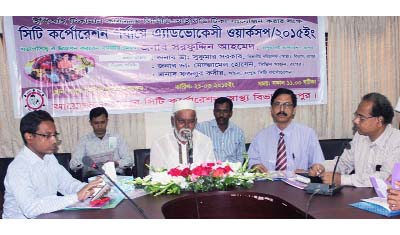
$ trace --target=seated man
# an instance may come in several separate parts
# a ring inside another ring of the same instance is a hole
[[[312,128],[296,123],[291,122],[295,115],[297,103],[297,97],[291,90],[284,88],[279,88],[274,93],[271,99],[271,114],[275,123],[264,129],[256,135],[250,146],[248,153],[249,155],[249,166],[256,169],[261,172],[274,171],[282,171],[286,170],[300,172],[304,172],[315,163],[323,162],[324,158],[317,136]]]
[[[369,93],[363,97],[354,115],[353,123],[356,125],[357,132],[350,144],[351,149],[345,149],[337,165],[337,172],[334,177],[335,185],[347,185],[359,187],[372,187],[369,177],[373,175],[378,178],[385,180],[390,174],[395,162],[399,161],[400,153],[400,131],[392,127],[391,124],[394,114],[391,104],[386,97],[378,93]],[[321,176],[324,183],[331,184],[332,180],[333,169],[337,159],[323,162],[323,164],[314,164],[308,173],[312,176]],[[355,173],[350,175],[354,169]]]
[[[47,112],[39,110],[28,113],[21,119],[20,126],[20,132],[25,145],[24,147],[10,164],[4,182],[5,188],[3,218],[35,218],[41,214],[53,212],[62,209],[79,201],[83,201],[94,193],[94,188],[98,186],[102,181],[100,177],[88,184],[79,181],[73,178],[65,168],[59,164],[53,153],[57,151],[57,138],[58,134],[52,117]],[[57,196],[57,192],[61,193],[65,196]]]
[[[80,138],[75,150],[72,154],[72,157],[70,163],[70,168],[75,171],[83,167],[82,158],[85,156],[91,157],[94,162],[102,164],[106,162],[113,161],[115,165],[118,174],[123,174],[125,168],[131,167],[133,164],[133,159],[132,154],[125,141],[118,135],[107,131],[108,117],[108,111],[103,107],[96,107],[91,110],[89,115],[90,123],[94,131]],[[99,174],[84,167],[84,178]]]
[[[195,105],[193,101],[185,100],[180,100],[175,103],[173,107],[173,116],[171,116],[171,120],[172,128],[170,132],[155,140],[152,145],[150,153],[150,166],[156,168],[156,169],[163,168],[169,169],[177,166],[180,164],[187,164],[193,162],[201,163],[206,162],[215,162],[215,158],[212,143],[210,138],[196,130],[195,129],[197,121]]]
[[[233,162],[243,162],[243,154],[246,153],[245,144],[245,140],[243,131],[237,126],[232,122],[228,121],[232,116],[233,106],[233,102],[229,98],[221,97],[216,99],[214,103],[214,108],[213,112],[215,119],[208,121],[203,122],[198,124],[196,128],[201,132],[211,138],[214,148],[214,152],[217,160]]]

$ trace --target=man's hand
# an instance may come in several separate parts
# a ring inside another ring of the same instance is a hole
[[[321,164],[313,164],[310,169],[309,172],[309,176],[321,176],[325,171],[325,169],[323,165]]]
[[[328,185],[332,184],[332,178],[333,172],[325,172],[322,176],[322,180],[324,184],[330,184]],[[339,173],[335,173],[334,182],[334,183],[336,186],[340,186],[341,184],[341,174]]]
[[[94,187],[95,188],[97,187],[101,187],[100,185],[103,181],[103,180],[99,175],[96,179],[90,182],[86,185],[77,193],[79,202],[80,201],[83,201],[87,199],[88,197],[92,196],[95,191]]]
[[[387,201],[390,209],[393,210],[400,210],[400,191],[398,190],[393,189],[389,189],[387,190],[388,194],[388,199]],[[400,182],[398,181],[397,180],[396,185],[400,185]]]
[[[252,166],[251,169],[254,169],[258,172],[263,173],[267,173],[268,171],[268,169],[262,164],[256,164]]]

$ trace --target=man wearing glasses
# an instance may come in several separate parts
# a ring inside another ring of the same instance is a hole
[[[384,95],[377,93],[369,93],[363,97],[354,115],[353,122],[356,127],[357,132],[350,144],[351,149],[345,149],[339,160],[336,173],[334,179],[335,186],[344,185],[349,185],[359,187],[371,187],[370,176],[374,176],[384,180],[390,175],[395,162],[399,161],[400,155],[400,131],[392,127],[391,123],[394,116],[393,108],[390,102]],[[309,174],[313,176],[321,176],[323,183],[332,184],[332,173],[337,157],[334,160],[326,161],[322,164],[314,164],[310,170]],[[351,174],[353,170],[355,173]]]
[[[21,135],[25,145],[15,158],[10,164],[8,168],[4,183],[5,187],[3,218],[34,218],[41,214],[48,213],[62,209],[79,201],[83,201],[94,193],[94,188],[98,186],[102,181],[100,177],[88,184],[83,183],[73,178],[65,168],[59,164],[53,153],[57,151],[58,135],[53,118],[45,111],[38,110],[28,113],[21,119],[20,126]],[[57,196],[57,192],[61,193],[65,196]]]
[[[295,117],[297,102],[296,96],[291,90],[284,88],[279,88],[274,93],[271,99],[271,115],[275,123],[260,131],[253,140],[248,151],[249,157],[249,166],[256,169],[261,172],[276,171],[294,171],[298,173],[306,171],[313,164],[323,162],[324,158],[317,136],[312,128],[291,121]]]

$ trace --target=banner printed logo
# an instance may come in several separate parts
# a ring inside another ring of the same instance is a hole
[[[22,100],[23,98],[24,108],[29,111],[33,111],[42,109],[47,106],[48,100],[47,96],[42,90],[34,88],[27,90],[23,95]]]

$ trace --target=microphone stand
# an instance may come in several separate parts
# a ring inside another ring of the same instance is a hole
[[[188,144],[187,153],[188,161],[189,165],[193,163],[193,147],[192,132],[188,132],[186,136],[188,141],[187,144]],[[195,200],[196,210],[197,219],[200,219],[199,205],[197,193],[198,192],[194,191],[195,196]]]
[[[92,168],[105,176],[125,197],[135,208],[139,211],[143,218],[148,219],[148,218],[144,213],[144,212],[129,196],[119,187],[117,183],[110,178],[104,171],[99,168],[91,167]]]
[[[334,183],[334,178],[339,160],[340,160],[341,154],[337,159],[334,167],[331,184],[311,183],[306,187],[303,189],[308,193],[326,195],[332,196],[338,192],[340,192],[343,187],[344,186],[341,186],[337,187]]]

